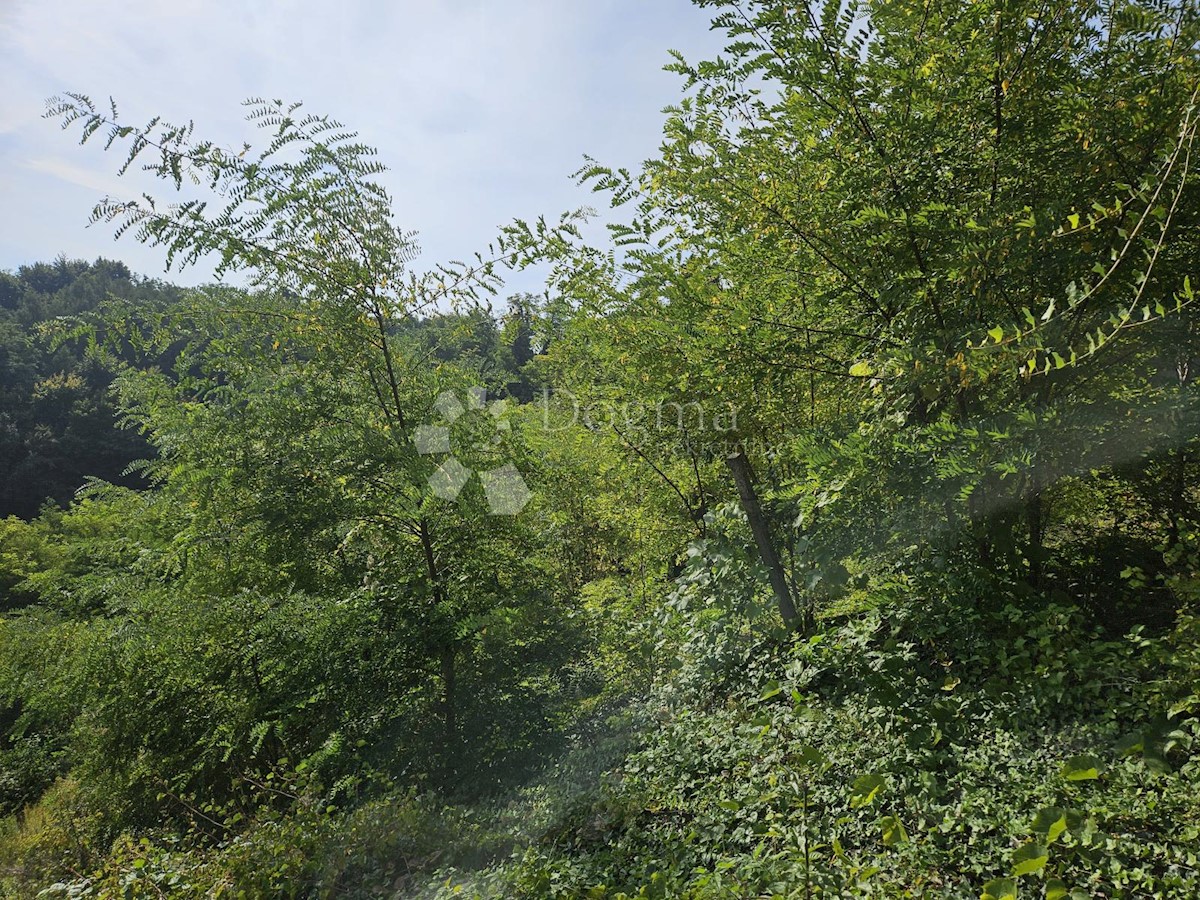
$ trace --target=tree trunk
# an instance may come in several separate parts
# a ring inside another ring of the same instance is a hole
[[[442,683],[441,709],[443,717],[444,743],[444,758],[447,775],[451,774],[450,770],[458,748],[458,731],[456,711],[456,646],[452,637],[446,636],[440,652],[440,664]],[[418,522],[418,530],[429,576],[434,603],[440,607],[445,599],[440,571],[436,561],[430,528],[427,520],[423,518]]]
[[[1029,565],[1029,584],[1036,589],[1041,588],[1043,580],[1044,542],[1043,503],[1040,485],[1035,482],[1026,500],[1026,515],[1029,537],[1027,553]]]
[[[785,572],[771,537],[769,525],[762,511],[753,482],[753,477],[749,462],[743,451],[739,450],[725,457],[736,486],[762,561],[768,570],[771,586],[783,621],[789,628],[795,628],[799,623]]]
[[[456,709],[456,648],[453,641],[449,641],[443,648],[441,656],[441,671],[443,686],[443,695],[442,699],[446,748],[447,771],[451,769],[456,755],[458,740],[458,731]]]
[[[1181,536],[1181,523],[1185,520],[1187,509],[1187,487],[1186,470],[1188,459],[1186,451],[1179,447],[1173,453],[1170,523],[1169,532],[1169,548],[1174,549],[1180,544]]]

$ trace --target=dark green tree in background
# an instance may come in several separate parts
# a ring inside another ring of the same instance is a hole
[[[128,485],[144,483],[126,471],[131,464],[152,454],[151,446],[136,432],[118,429],[118,414],[108,390],[113,377],[110,368],[88,357],[84,343],[56,343],[43,328],[57,319],[92,312],[113,299],[150,310],[161,309],[178,298],[179,290],[161,282],[133,277],[125,264],[101,258],[92,263],[60,257],[53,262],[21,266],[15,274],[0,274],[0,516],[33,517],[46,501],[67,505],[88,477]]]

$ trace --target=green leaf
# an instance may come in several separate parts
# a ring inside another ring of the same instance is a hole
[[[1046,879],[1045,886],[1045,896],[1046,900],[1060,900],[1067,896],[1068,891],[1064,882],[1056,878]]]
[[[851,808],[861,808],[871,804],[886,784],[886,778],[879,774],[865,774],[857,778],[851,787],[850,804]]]
[[[902,822],[896,816],[886,816],[880,819],[884,845],[890,847],[908,841],[908,836]]]
[[[981,900],[1016,900],[1017,894],[1017,881],[1013,878],[999,878],[985,883]]]
[[[779,682],[775,680],[770,680],[765,686],[759,698],[760,701],[765,701],[774,698],[782,692],[782,688]]]
[[[997,326],[988,331],[988,335],[993,339],[996,344],[1001,343],[1004,337],[1004,328]]]
[[[1048,862],[1049,854],[1046,845],[1036,842],[1030,842],[1015,850],[1012,857],[1013,867],[1012,873],[1015,878],[1041,870]]]
[[[849,374],[856,377],[869,377],[872,373],[872,367],[868,361],[860,361],[851,366],[849,370]]]
[[[809,745],[801,745],[795,754],[800,764],[817,768],[824,768],[829,764],[829,760],[825,755],[815,748]]]
[[[1046,844],[1052,844],[1068,828],[1068,814],[1065,809],[1058,807],[1050,807],[1039,810],[1035,815],[1031,828],[1034,833],[1042,836]]]
[[[1078,755],[1070,758],[1063,764],[1062,775],[1066,780],[1073,781],[1093,780],[1098,778],[1103,767],[1101,761],[1092,755]]]
[[[1139,733],[1132,733],[1124,736],[1116,742],[1114,749],[1120,756],[1130,756],[1138,753],[1143,752],[1145,744],[1143,735]]]

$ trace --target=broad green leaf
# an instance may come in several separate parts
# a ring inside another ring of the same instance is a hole
[[[908,836],[902,822],[896,816],[884,816],[880,821],[883,842],[885,846],[894,846],[908,841]]]
[[[805,766],[809,766],[817,768],[822,768],[827,766],[829,762],[828,758],[820,751],[810,745],[804,744],[798,749],[795,754],[801,764]]]
[[[1063,777],[1070,781],[1093,780],[1098,778],[1103,768],[1101,761],[1092,755],[1078,755],[1070,758],[1065,762],[1062,771]]]
[[[986,883],[980,900],[1016,900],[1017,894],[1017,882],[1015,878],[998,878]]]
[[[1143,735],[1139,733],[1132,733],[1122,737],[1115,745],[1114,750],[1122,756],[1130,756],[1144,751],[1145,743]]]
[[[1013,866],[1012,875],[1018,877],[1032,873],[1042,869],[1048,861],[1049,855],[1046,845],[1036,842],[1030,842],[1015,850],[1012,858]]]
[[[1052,844],[1068,827],[1068,814],[1065,809],[1057,807],[1050,807],[1039,810],[1035,815],[1031,828],[1034,833],[1043,836],[1046,845]]]
[[[885,776],[878,774],[865,774],[857,778],[851,787],[850,804],[852,808],[859,808],[867,806],[873,803],[879,793],[886,784]]]

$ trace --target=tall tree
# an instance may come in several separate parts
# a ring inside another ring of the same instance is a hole
[[[1188,2],[830,2],[798,6],[769,0],[705,1],[732,40],[722,57],[695,64],[676,59],[688,96],[669,113],[661,155],[635,174],[591,164],[581,175],[630,216],[612,230],[621,258],[584,250],[563,261],[557,284],[580,304],[578,350],[625,391],[653,402],[733,403],[739,438],[755,451],[771,483],[801,486],[807,547],[836,504],[859,524],[857,544],[836,528],[841,554],[871,554],[873,545],[913,546],[929,535],[973,533],[981,556],[994,559],[1018,531],[1026,577],[1041,583],[1049,499],[1058,480],[1144,454],[1156,441],[1177,445],[1191,438],[1171,409],[1192,403],[1190,392],[1160,393],[1155,379],[1186,350],[1172,344],[1171,321],[1191,322],[1198,194],[1191,154],[1197,130],[1200,16]],[[718,453],[725,435],[709,434],[709,453]]]

